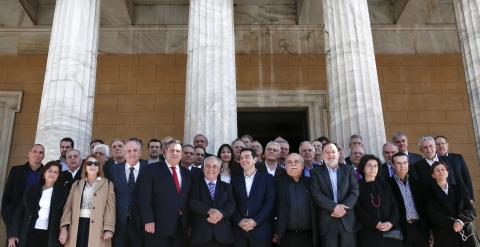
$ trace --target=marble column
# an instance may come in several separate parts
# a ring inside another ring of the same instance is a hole
[[[45,162],[59,158],[59,141],[64,137],[71,137],[75,142],[75,148],[80,150],[84,157],[89,150],[89,143],[91,138],[95,89],[96,69],[100,15],[100,0],[57,0],[55,9],[44,82],[35,142],[43,144],[46,150]]]
[[[190,0],[190,6],[188,30],[187,67],[187,79],[185,109],[184,143],[192,143],[194,135],[201,132],[209,138],[208,153],[215,153],[222,143],[229,143],[237,137],[236,84],[235,63],[234,27],[233,22],[233,0]]]
[[[360,134],[363,138],[363,142],[367,153],[371,153],[381,157],[382,146],[386,140],[384,123],[372,37],[367,0],[323,0],[325,31],[325,43],[330,114],[331,118],[331,139],[337,142],[347,149],[346,156],[349,152],[348,148],[349,138],[352,134]]]
[[[460,47],[462,54],[468,93],[470,102],[470,106],[477,145],[477,153],[480,158],[480,0],[453,0],[454,8],[455,12],[457,29],[460,43]]]

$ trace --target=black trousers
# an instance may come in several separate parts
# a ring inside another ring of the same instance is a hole
[[[136,224],[128,218],[126,222],[125,226],[121,226],[121,228],[117,228],[115,232],[112,244],[113,247],[143,247],[144,245],[144,241],[143,230],[136,226]]]
[[[418,223],[419,222],[416,222],[412,223],[407,223],[406,228],[406,238],[404,242],[404,246],[407,247],[428,247],[429,245],[429,235],[428,231],[423,230]]]
[[[86,218],[80,217],[79,220],[78,228],[77,237],[76,247],[88,247],[89,233],[90,218]]]
[[[296,232],[286,231],[283,236],[280,243],[280,247],[299,247],[297,246],[306,247],[313,247],[313,235],[312,231],[300,232]]]
[[[27,246],[28,247],[48,246],[48,230],[34,229],[33,229],[28,238],[26,247]]]
[[[331,223],[329,228],[327,234],[321,237],[322,246],[327,247],[331,247],[329,246],[336,247],[340,246],[343,247],[355,247],[356,245],[356,234],[353,232],[347,232],[344,227],[343,224],[340,219],[332,219],[332,223]]]
[[[186,247],[187,245],[186,237],[184,233],[183,233],[181,217],[179,217],[177,221],[175,232],[174,236],[170,236],[166,237],[162,236],[158,236],[157,234],[151,234],[145,233],[145,246],[148,247]]]
[[[245,238],[237,240],[236,241],[234,245],[236,247],[270,247],[272,246],[272,242],[271,239],[267,240],[256,240],[246,237],[248,238]]]

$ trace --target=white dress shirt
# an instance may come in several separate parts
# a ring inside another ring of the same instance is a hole
[[[180,187],[181,188],[182,183],[182,179],[180,170],[179,165],[175,165],[177,166],[173,166],[175,167],[178,180]],[[167,165],[168,169],[172,175],[173,176],[172,168],[173,168],[168,162],[166,159],[165,161]]]
[[[436,154],[433,160],[430,160],[426,158],[425,159],[430,166],[432,166],[432,165],[435,161],[439,161],[438,155]]]
[[[135,181],[137,181],[137,179],[139,172],[140,164],[138,160],[137,163],[133,166],[134,168],[134,172],[133,170],[134,176]],[[130,167],[131,167],[126,161],[125,163],[125,172],[127,181],[128,181],[130,172]]]
[[[255,171],[249,176],[248,177],[245,173],[244,176],[246,188],[247,196],[249,196],[253,182],[255,174],[256,174],[257,170],[255,168]]]
[[[66,170],[70,173],[71,175],[73,179],[79,170],[80,170],[81,166],[78,167],[78,168],[73,171],[72,171],[68,169]]]

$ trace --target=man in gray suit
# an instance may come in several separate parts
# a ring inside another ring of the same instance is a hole
[[[338,163],[339,155],[338,149],[335,143],[331,142],[327,142],[323,147],[322,153],[325,164],[312,170],[310,187],[314,202],[318,205],[320,210],[318,215],[319,221],[319,229],[322,241],[322,246],[334,247],[339,246],[346,247],[355,246],[355,233],[359,227],[357,223],[354,211],[354,207],[358,199],[359,193],[359,188],[357,180],[355,178],[354,171],[352,166]]]

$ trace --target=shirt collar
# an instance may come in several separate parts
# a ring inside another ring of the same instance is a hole
[[[204,179],[204,180],[208,186],[209,183],[212,183],[216,185],[217,181],[218,180],[210,181],[205,178]]]
[[[133,166],[135,170],[139,170],[140,164],[138,160],[137,163]],[[129,170],[131,166],[126,162],[125,163],[125,170],[127,171]]]
[[[255,175],[257,171],[257,169],[255,169],[255,171],[249,176],[246,175],[244,171],[244,177],[247,178],[253,178]]]

